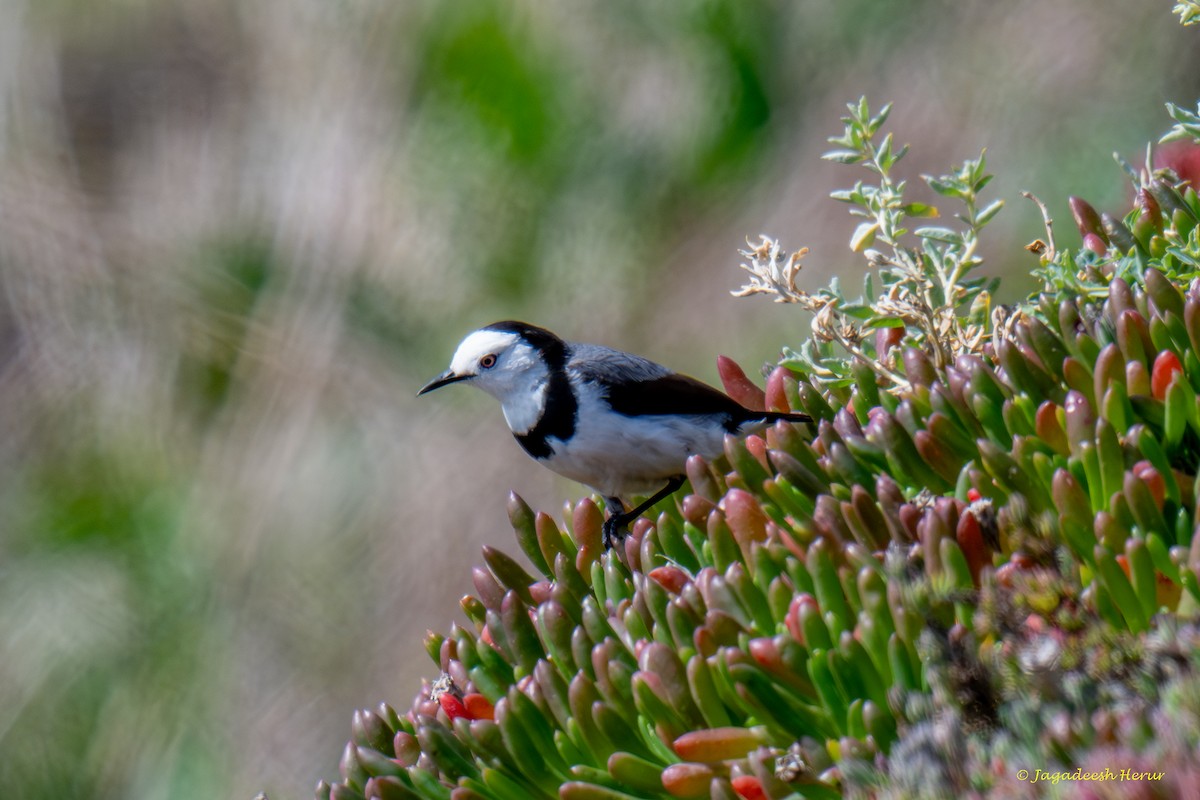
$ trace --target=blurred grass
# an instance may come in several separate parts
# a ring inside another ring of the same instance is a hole
[[[440,370],[463,332],[498,318],[524,317],[573,336],[637,350],[711,380],[718,351],[754,366],[808,327],[791,309],[730,298],[741,237],[765,231],[813,249],[808,286],[862,269],[843,249],[852,225],[826,192],[854,178],[817,159],[844,103],[866,92],[876,104],[891,99],[912,174],[941,171],[985,145],[1008,209],[991,231],[991,270],[1021,276],[1031,265],[1018,245],[1043,234],[1038,217],[1015,193],[1033,189],[1065,220],[1069,193],[1119,211],[1125,190],[1111,150],[1133,157],[1166,127],[1164,100],[1189,104],[1200,92],[1200,47],[1163,9],[1114,1],[920,2],[895,8],[869,0],[537,3],[274,0],[188,4],[143,0],[106,4],[7,0],[0,7],[0,636],[0,787],[17,798],[301,797],[334,770],[353,707],[406,699],[431,670],[419,645],[425,627],[444,627],[482,541],[505,542],[504,495],[512,487],[546,509],[581,489],[554,478],[520,455],[487,399],[462,393],[419,403],[412,396],[422,380]]]

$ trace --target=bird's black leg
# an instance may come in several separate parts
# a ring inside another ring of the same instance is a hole
[[[663,488],[632,510],[616,513],[610,512],[610,516],[605,521],[602,528],[604,546],[607,551],[615,544],[623,539],[628,532],[626,526],[658,502],[678,490],[683,485],[686,476],[673,476]],[[624,503],[618,498],[605,498],[611,510],[617,508],[624,509]]]
[[[621,521],[625,514],[625,505],[620,497],[605,497],[608,515],[602,526],[602,540],[605,551],[611,549],[613,545],[621,540],[627,532],[623,529],[625,523]]]

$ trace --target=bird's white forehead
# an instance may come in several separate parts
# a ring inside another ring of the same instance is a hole
[[[489,354],[498,354],[519,341],[519,337],[515,333],[509,332],[481,329],[470,334],[461,342],[454,355],[450,366],[451,370],[459,374],[474,372],[478,361],[483,356]]]

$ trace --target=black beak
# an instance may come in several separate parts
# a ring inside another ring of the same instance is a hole
[[[419,396],[449,384],[467,379],[474,376],[467,374],[460,375],[448,370],[432,380],[419,390],[416,396]]]

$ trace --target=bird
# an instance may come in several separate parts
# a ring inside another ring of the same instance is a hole
[[[514,320],[495,322],[468,334],[455,351],[448,369],[420,388],[418,397],[453,383],[466,382],[499,399],[507,426],[527,454],[550,470],[593,489],[605,499],[609,514],[602,527],[602,540],[606,551],[627,536],[627,526],[655,504],[679,489],[686,479],[684,465],[691,455],[713,457],[723,452],[725,436],[754,433],[779,420],[795,423],[812,422],[807,414],[750,410],[715,388],[642,357],[600,345],[566,341],[545,328]],[[630,509],[624,499],[649,494],[646,500]]]

